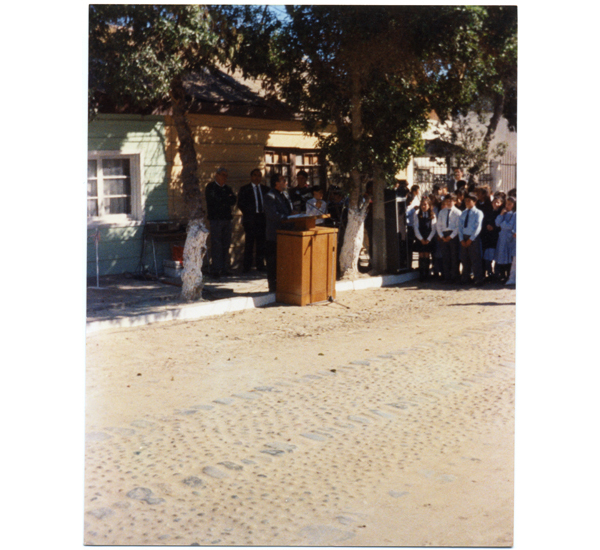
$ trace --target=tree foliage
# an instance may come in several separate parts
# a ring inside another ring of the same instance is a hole
[[[251,64],[258,69],[264,64],[272,35],[279,24],[264,6],[207,5],[105,5],[89,5],[89,69],[90,117],[94,116],[100,105],[105,104],[120,110],[132,109],[142,111],[170,104],[173,82],[191,73],[222,66],[236,67],[241,63]],[[249,28],[253,29],[251,35],[245,36]]]
[[[161,103],[168,103],[173,81],[189,72],[214,63],[223,54],[215,23],[206,7],[194,5],[89,5],[89,86],[91,98],[90,109],[92,117],[102,103],[108,103],[121,109],[133,108],[143,110]]]
[[[274,33],[268,53],[271,62],[254,67],[251,62],[245,67],[251,74],[264,76],[272,91],[301,113],[307,132],[321,137],[321,148],[343,173],[371,174],[376,164],[392,174],[404,167],[420,146],[422,133],[428,123],[428,115],[434,108],[442,118],[472,102],[477,84],[465,78],[467,67],[478,48],[479,34],[484,25],[485,9],[477,7],[411,6],[304,6],[287,7],[290,20]]]
[[[468,170],[471,176],[475,176],[484,169],[489,161],[503,155],[506,146],[503,142],[492,149],[491,144],[502,117],[506,118],[510,131],[517,131],[517,11],[516,6],[487,6],[482,26],[478,33],[478,48],[476,54],[467,66],[464,80],[474,87],[473,102],[464,104],[458,104],[452,110],[453,120],[447,140],[460,148],[456,157],[459,164]],[[479,123],[478,127],[470,123],[474,113]]]
[[[189,219],[188,234],[184,251],[185,265],[182,296],[190,301],[200,297],[202,285],[201,268],[207,234],[198,176],[198,159],[193,137],[186,117],[188,103],[183,84],[186,75],[222,64],[231,59],[239,41],[236,26],[231,24],[241,8],[194,5],[91,5],[89,12],[89,112],[92,119],[101,107],[121,111],[150,112],[160,106],[171,113],[179,141],[179,151],[182,164],[181,181]]]

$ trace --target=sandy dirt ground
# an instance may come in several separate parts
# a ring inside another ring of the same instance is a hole
[[[84,542],[91,545],[511,546],[513,538],[513,494],[515,342],[515,288],[446,288],[408,284],[386,288],[340,293],[337,302],[300,307],[279,305],[190,322],[173,322],[95,334],[87,337]]]

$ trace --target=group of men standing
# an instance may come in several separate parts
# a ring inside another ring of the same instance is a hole
[[[211,245],[211,276],[217,279],[224,275],[230,274],[230,264],[229,251],[231,243],[232,233],[233,207],[237,204],[242,213],[242,223],[246,239],[243,262],[243,269],[245,273],[250,271],[255,259],[255,265],[258,270],[265,270],[265,255],[266,221],[264,206],[265,198],[269,191],[268,187],[262,184],[262,172],[258,169],[251,171],[251,182],[241,187],[237,198],[231,186],[227,185],[228,170],[222,167],[216,171],[215,178],[206,187],[205,193],[207,210],[207,216],[210,225]]]
[[[216,170],[215,179],[206,186],[207,217],[210,225],[211,245],[211,276],[216,279],[229,274],[230,262],[229,254],[232,232],[233,208],[236,204],[242,213],[242,224],[245,235],[245,243],[242,270],[244,274],[250,272],[253,266],[260,271],[266,271],[270,291],[275,291],[276,279],[276,250],[277,230],[286,227],[286,220],[293,214],[303,212],[307,201],[312,197],[312,191],[308,184],[308,175],[302,170],[297,175],[297,186],[287,193],[287,181],[281,174],[273,174],[271,178],[271,189],[262,183],[262,172],[257,168],[250,173],[250,183],[243,185],[236,196],[233,190],[227,183],[228,173],[224,167]]]

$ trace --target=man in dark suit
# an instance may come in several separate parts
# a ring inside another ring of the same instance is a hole
[[[229,250],[231,242],[232,228],[232,208],[236,202],[236,197],[231,187],[226,184],[228,173],[226,169],[222,167],[216,171],[215,180],[207,184],[205,192],[207,209],[207,216],[210,226],[211,250],[211,268],[212,276],[218,279],[222,275],[228,275],[230,264]]]
[[[245,244],[243,262],[243,272],[247,273],[251,270],[254,258],[256,269],[261,271],[265,269],[265,254],[266,220],[264,212],[264,198],[269,191],[267,186],[261,184],[262,178],[262,172],[258,169],[254,169],[250,174],[251,182],[241,187],[238,194],[238,207],[242,212],[242,223],[245,234]]]
[[[448,188],[448,192],[455,193],[462,188],[467,186],[467,182],[464,179],[463,173],[462,169],[458,168],[454,168],[454,177],[449,183]]]
[[[296,213],[293,209],[292,203],[284,193],[287,187],[287,182],[283,176],[279,174],[273,174],[271,180],[271,189],[265,198],[266,232],[266,252],[267,274],[268,284],[270,292],[276,292],[276,281],[277,267],[276,263],[277,253],[277,230],[286,227],[286,221],[291,214]]]

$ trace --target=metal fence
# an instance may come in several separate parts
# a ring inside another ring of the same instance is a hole
[[[496,190],[500,190],[507,192],[517,186],[517,165],[516,154],[508,151],[498,162],[499,164],[498,169],[499,173],[497,178],[496,186]]]
[[[434,183],[447,183],[452,180],[454,164],[446,158],[424,157],[414,157],[413,162],[413,183],[418,184],[423,192],[431,193]],[[511,189],[516,188],[516,157],[514,153],[507,152],[500,160],[489,162],[485,169],[478,176],[478,183],[489,185],[492,191],[500,190],[507,192]]]

